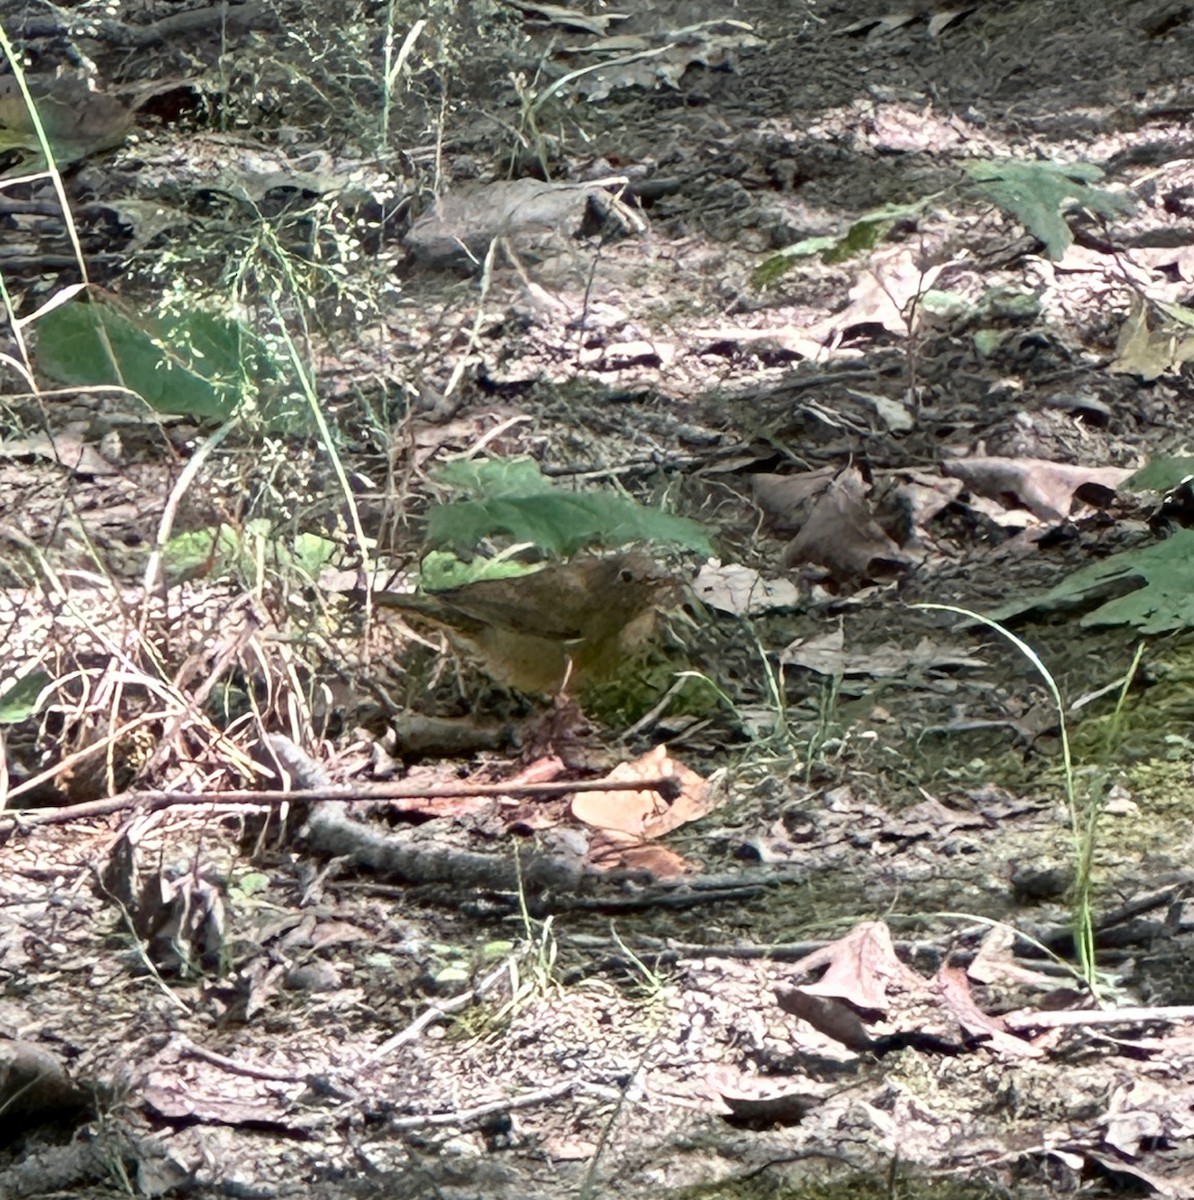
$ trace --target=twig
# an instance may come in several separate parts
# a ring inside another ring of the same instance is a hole
[[[245,1077],[268,1082],[301,1083],[305,1081],[306,1075],[289,1070],[287,1071],[257,1067],[234,1059],[202,1047],[186,1039],[181,1039],[179,1047],[181,1053],[189,1057],[193,1057]]]
[[[484,998],[502,978],[510,972],[512,966],[522,954],[521,950],[508,956],[475,986],[448,999],[435,1002],[406,1027],[389,1038],[369,1054],[361,1064],[362,1068],[370,1066],[391,1053],[400,1046],[418,1037],[427,1026]]]
[[[266,807],[303,800],[342,803],[389,801],[414,807],[418,803],[430,800],[515,796],[531,797],[564,795],[576,792],[615,791],[653,791],[666,799],[674,797],[678,784],[672,776],[652,779],[566,781],[520,784],[456,784],[422,788],[412,788],[397,784],[376,784],[353,787],[341,786],[309,790],[254,790],[200,793],[149,790],[125,792],[112,797],[54,809],[15,811],[0,818],[0,834],[47,824],[60,824],[139,807],[149,811],[192,805],[249,805]]]
[[[537,1106],[562,1098],[575,1089],[576,1081],[566,1080],[553,1086],[510,1098],[497,1100],[468,1109],[412,1117],[398,1118],[389,1122],[389,1128],[397,1130],[414,1130],[431,1127],[469,1125],[482,1121],[491,1116],[504,1114],[511,1110]]]

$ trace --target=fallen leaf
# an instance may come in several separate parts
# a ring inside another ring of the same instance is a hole
[[[928,35],[931,39],[935,38],[949,26],[975,10],[976,5],[972,4],[964,7],[936,12],[929,20],[928,27]]]
[[[780,988],[775,991],[780,1008],[806,1022],[819,1032],[850,1050],[861,1052],[872,1048],[873,1042],[859,1014],[843,1000],[811,995],[804,988]]]
[[[780,532],[797,532],[806,521],[814,500],[831,484],[836,474],[835,468],[829,467],[794,475],[783,475],[768,473],[758,473],[751,477],[752,495],[767,516],[773,528]]]
[[[894,485],[888,494],[888,506],[896,509],[905,517],[908,537],[912,536],[957,499],[963,489],[962,481],[923,473],[911,473]]]
[[[588,856],[590,865],[601,870],[613,870],[645,873],[655,879],[673,879],[693,872],[695,866],[682,856],[664,846],[639,842],[626,843],[607,830],[593,839]]]
[[[815,325],[809,332],[828,341],[858,326],[877,325],[897,336],[907,335],[911,322],[915,323],[917,298],[932,288],[942,265],[922,267],[913,251],[905,247],[893,247],[875,252],[849,293],[850,302],[844,310]]]
[[[1030,458],[977,457],[947,462],[943,468],[945,474],[961,480],[969,490],[1009,506],[1020,505],[1044,521],[1059,521],[1070,515],[1075,493],[1082,485],[1092,483],[1103,486],[1113,491],[1133,473],[1132,469],[1113,467],[1088,467]]]
[[[784,550],[781,561],[788,567],[808,562],[824,568],[840,583],[891,577],[908,569],[912,562],[876,522],[867,501],[867,486],[859,468],[851,467],[841,472],[816,501],[805,524]]]
[[[782,650],[779,657],[780,664],[799,666],[829,677],[843,676],[846,672],[846,659],[844,647],[844,631],[840,624],[829,632],[818,637],[797,639]]]
[[[1011,1057],[1042,1057],[1046,1051],[1010,1032],[1002,1020],[983,1013],[973,999],[966,974],[961,968],[943,967],[938,973],[937,978],[941,996],[951,1014],[965,1032],[972,1037],[981,1037],[988,1047]]]
[[[669,805],[654,790],[630,791],[595,791],[576,794],[572,801],[572,813],[576,819],[596,828],[623,833],[639,838],[656,838],[706,814],[715,804],[706,783],[698,774],[669,756],[666,747],[660,745],[634,761],[620,764],[608,774],[611,781],[653,780],[672,777],[680,787],[678,797]]]
[[[1018,936],[1008,925],[994,925],[983,938],[978,950],[967,969],[967,974],[977,982],[986,984],[997,983],[1033,986],[1048,990],[1055,986],[1056,981],[1053,977],[1021,965],[1015,960],[1013,952]]]
[[[798,639],[782,650],[779,657],[780,664],[799,666],[827,676],[869,675],[874,678],[905,677],[912,673],[985,667],[987,662],[965,651],[939,646],[926,636],[911,650],[896,644],[877,647],[869,653],[845,653],[844,636],[840,628],[816,638]]]
[[[743,564],[722,564],[716,559],[711,559],[701,569],[692,585],[693,591],[702,602],[717,611],[739,616],[753,616],[778,609],[796,607],[800,597],[799,589],[788,580],[766,580],[758,571]]]
[[[841,938],[797,961],[791,968],[792,974],[798,976],[825,966],[825,972],[817,982],[799,986],[798,990],[806,995],[843,999],[859,1009],[882,1013],[888,1011],[889,991],[894,984],[902,991],[923,989],[927,982],[902,963],[896,954],[888,927],[882,922],[863,922]]]
[[[1143,299],[1134,295],[1129,313],[1125,319],[1117,340],[1117,354],[1109,369],[1115,373],[1135,375],[1146,382],[1151,382],[1166,372],[1180,368],[1182,364],[1194,357],[1194,339],[1188,327],[1174,321],[1162,324],[1160,328],[1150,328],[1148,307]]]
[[[61,76],[28,76],[25,81],[37,107],[39,120],[59,166],[65,166],[86,156],[121,145],[132,128],[131,113],[113,97],[91,89],[87,80],[77,75],[66,74]],[[24,147],[40,155],[40,143],[36,126],[14,78],[9,77],[0,82],[0,144],[6,148]]]
[[[826,1093],[826,1087],[807,1079],[799,1082],[788,1079],[775,1079],[756,1076],[741,1075],[719,1089],[720,1098],[733,1118],[749,1123],[788,1126],[797,1124],[809,1113],[822,1104]]]

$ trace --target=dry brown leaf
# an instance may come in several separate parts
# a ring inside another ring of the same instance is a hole
[[[825,966],[825,973],[817,982],[800,986],[797,990],[805,994],[843,999],[859,1009],[882,1013],[888,1010],[890,988],[902,991],[918,991],[926,987],[926,982],[897,958],[888,927],[882,922],[863,922],[839,939],[793,964],[792,971],[795,976]]]
[[[1117,341],[1117,356],[1109,369],[1115,373],[1135,375],[1147,382],[1155,380],[1168,371],[1180,368],[1182,364],[1194,357],[1194,337],[1190,336],[1188,328],[1176,322],[1163,320],[1159,328],[1150,328],[1148,305],[1137,296],[1133,296],[1131,309],[1122,326]]]
[[[776,989],[777,1000],[782,1010],[805,1021],[816,1030],[850,1050],[861,1052],[871,1048],[873,1041],[858,1013],[841,999],[815,996],[800,988],[781,988]]]
[[[573,799],[571,807],[573,816],[585,824],[595,828],[625,834],[637,838],[642,836],[647,822],[666,803],[652,790],[636,791],[604,791],[579,793]],[[619,767],[610,773],[610,779],[618,778]]]
[[[928,28],[928,35],[932,39],[940,35],[947,27],[973,11],[976,6],[972,4],[967,6],[937,12],[930,18]]]
[[[718,559],[711,559],[702,568],[691,586],[695,595],[710,608],[738,616],[756,615],[782,608],[796,607],[800,598],[799,589],[787,579],[772,580],[764,579],[760,572],[743,564],[722,564]]]
[[[887,507],[894,508],[904,515],[910,537],[957,499],[963,489],[960,481],[926,473],[913,472],[900,479],[887,495]]]
[[[905,965],[896,954],[888,927],[883,922],[867,922],[858,926],[843,937],[795,963],[792,969],[797,975],[824,968],[824,974],[816,982],[776,990],[780,1006],[853,1051],[885,1045],[922,1042],[930,1048],[955,1052],[972,1047],[978,1040],[988,1049],[1013,1057],[1037,1057],[1045,1052],[1036,1044],[1009,1031],[1002,1019],[986,1016],[973,1001],[966,975],[961,969],[943,968],[932,981]]]
[[[913,673],[986,667],[987,663],[971,654],[940,645],[925,637],[912,649],[896,644],[879,645],[871,652],[847,653],[844,646],[844,634],[840,626],[822,636],[795,640],[780,652],[780,664],[799,666],[827,676],[868,675],[875,678],[906,677]]]
[[[90,89],[86,79],[70,74],[61,76],[30,76],[26,81],[35,102],[42,127],[60,165],[73,162],[88,155],[121,145],[132,128],[131,113],[113,97]],[[7,147],[18,146],[39,149],[39,141],[32,117],[14,79],[0,81],[0,140]]]
[[[827,1091],[826,1087],[811,1080],[778,1079],[740,1074],[737,1079],[720,1089],[720,1099],[731,1115],[741,1121],[783,1125],[796,1125],[810,1112],[823,1103]]]
[[[900,337],[908,333],[910,320],[915,320],[915,300],[931,288],[942,268],[940,264],[922,268],[913,251],[904,247],[892,247],[874,253],[849,292],[850,302],[844,310],[817,324],[810,331],[813,335],[828,340],[853,327],[876,324]]]
[[[649,841],[706,814],[720,799],[712,797],[706,782],[695,772],[670,757],[665,746],[659,746],[634,761],[620,764],[608,774],[612,781],[675,779],[679,789],[676,797],[669,805],[652,789],[625,791],[597,791],[577,794],[572,801],[573,817],[600,831],[591,841],[587,858],[593,866],[605,871],[617,869],[647,872],[656,878],[672,878],[690,872],[694,867],[679,854]]]
[[[977,982],[986,984],[997,983],[1022,987],[1033,987],[1047,992],[1055,987],[1056,978],[1019,964],[1015,959],[1013,952],[1018,936],[1009,926],[1000,924],[992,927],[983,938],[978,950],[967,969],[968,976]]]
[[[662,744],[634,761],[620,764],[608,774],[611,781],[652,780],[669,777],[676,780],[680,789],[678,797],[669,806],[654,790],[630,791],[596,791],[577,794],[572,801],[572,816],[588,825],[604,830],[620,832],[638,838],[655,838],[706,814],[712,806],[706,783],[698,774],[669,756]]]
[[[806,521],[814,500],[830,486],[836,473],[835,468],[827,467],[795,475],[759,473],[752,477],[751,483],[754,499],[767,516],[773,527],[779,532],[797,532]]]
[[[976,457],[946,463],[943,469],[946,475],[959,479],[973,492],[1009,506],[1021,505],[1043,521],[1063,520],[1070,515],[1075,492],[1085,484],[1096,484],[1114,490],[1133,473],[1131,469],[1114,467],[1088,467],[1028,458]]]
[[[874,519],[867,498],[867,486],[860,470],[853,466],[841,472],[818,498],[805,524],[784,550],[781,560],[787,567],[809,562],[824,568],[839,582],[854,582],[867,579],[887,578],[908,568],[910,561]]]
[[[964,1031],[972,1037],[981,1037],[987,1046],[1011,1057],[1041,1057],[1045,1052],[1025,1039],[1009,1032],[1001,1019],[989,1016],[980,1010],[973,998],[965,971],[954,967],[943,967],[938,973],[937,979],[941,997],[950,1013]]]

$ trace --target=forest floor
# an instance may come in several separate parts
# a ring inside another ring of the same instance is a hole
[[[48,172],[18,79],[0,72],[0,267],[9,322],[0,328],[0,724],[6,810],[0,823],[0,1196],[384,1197],[1194,1195],[1193,742],[1194,656],[1186,549],[1194,417],[1188,301],[1194,271],[1192,10],[1176,0],[999,0],[881,12],[857,0],[654,3],[627,17],[515,0],[385,5],[279,0],[186,9],[165,0],[109,5],[0,14],[61,170]],[[499,554],[513,543],[546,569],[409,599],[446,546]]]

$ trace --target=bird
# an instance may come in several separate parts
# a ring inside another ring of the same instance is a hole
[[[475,655],[485,673],[500,684],[525,693],[552,694],[614,679],[625,664],[647,645],[654,630],[660,605],[676,594],[678,581],[643,551],[632,550],[603,556],[586,554],[516,576],[484,579],[440,591],[419,593],[375,591],[371,598],[378,607],[398,609],[413,624],[426,624],[444,630],[450,639]]]

